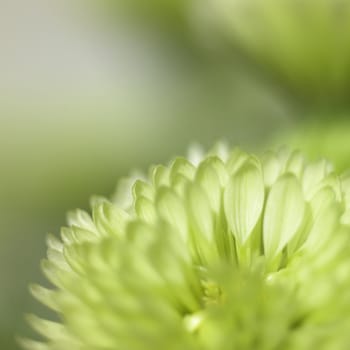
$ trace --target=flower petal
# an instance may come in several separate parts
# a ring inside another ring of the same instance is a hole
[[[272,258],[276,256],[296,233],[302,222],[305,209],[305,204],[302,193],[301,187],[295,175],[291,174],[285,174],[272,186],[267,200],[263,224],[263,235],[264,251],[266,256]]]
[[[165,187],[159,189],[156,199],[156,207],[159,214],[161,218],[173,226],[178,227],[178,231],[181,237],[185,240],[187,239],[187,219],[184,204],[177,194],[170,189]]]
[[[257,223],[262,211],[264,202],[264,185],[261,171],[257,167],[252,164],[247,164],[241,168],[238,172],[231,177],[224,195],[224,206],[229,228],[234,235],[236,239],[240,244],[244,244],[250,235]]]

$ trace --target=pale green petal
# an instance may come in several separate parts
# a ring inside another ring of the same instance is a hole
[[[66,330],[62,324],[60,323],[50,321],[42,319],[36,316],[31,314],[32,315],[27,315],[27,319],[34,329],[44,337],[49,338],[47,339],[63,338],[65,335]]]
[[[186,190],[190,181],[187,177],[180,173],[173,176],[172,181],[171,187],[177,194],[179,196],[182,198],[185,196]]]
[[[49,260],[45,259],[44,258],[41,262],[41,269],[48,280],[54,285],[60,288],[64,289],[64,286],[62,282],[62,275],[66,275],[64,274],[68,272],[64,270],[63,270],[58,266]]]
[[[203,189],[198,185],[194,184],[190,187],[189,185],[187,197],[188,201],[188,211],[190,224],[198,237],[209,241],[213,241],[214,221],[214,216],[207,196]]]
[[[81,255],[80,252],[83,248],[83,246],[75,244],[70,244],[72,245],[67,245],[64,250],[64,255],[67,262],[71,268],[72,270],[81,275],[85,275],[86,273],[86,267],[84,259]]]
[[[267,152],[269,153],[265,153],[262,159],[262,168],[265,186],[269,187],[276,181],[280,174],[281,170],[281,165],[276,155],[272,152]]]
[[[47,251],[47,256],[48,260],[49,260],[57,266],[65,270],[68,270],[69,268],[64,256],[63,251],[58,251],[54,249],[50,248],[48,248]]]
[[[187,199],[189,226],[191,238],[191,249],[193,250],[193,254],[197,256],[198,262],[205,265],[210,264],[218,260],[218,253],[215,247],[215,236],[213,235],[214,229],[214,215],[205,192],[199,185],[194,184],[188,188]]]
[[[157,211],[162,219],[179,228],[179,234],[183,240],[187,240],[188,232],[187,228],[188,226],[187,221],[187,217],[185,209],[184,204],[178,196],[170,189],[164,187],[159,189],[156,199],[156,205]]]
[[[145,180],[145,175],[141,172],[135,171],[131,173],[131,175],[123,178],[119,180],[115,191],[111,199],[112,202],[120,208],[124,210],[127,210],[131,208],[133,202],[132,189],[135,183],[135,182]]]
[[[329,175],[333,171],[333,167],[329,162],[323,159],[318,162],[306,165],[303,176],[302,181],[303,189],[306,199],[311,199],[315,193],[315,189],[323,179]]]
[[[51,345],[47,343],[39,342],[24,338],[19,338],[17,341],[18,343],[21,347],[22,348],[26,350],[50,350],[52,349]]]
[[[232,174],[239,170],[247,160],[250,156],[249,154],[244,152],[237,148],[235,148],[231,153],[226,163],[226,166],[229,174]]]
[[[155,191],[151,184],[148,183],[140,180],[137,180],[134,185],[133,188],[133,192],[134,198],[136,198],[140,196],[147,198],[152,201],[153,199],[154,201]]]
[[[61,241],[52,234],[48,234],[46,240],[47,245],[49,248],[57,250],[62,252],[64,246]]]
[[[154,167],[151,172],[151,177],[153,181],[153,185],[157,188],[158,187],[165,186],[169,186],[170,182],[170,169],[164,166],[160,165],[155,167]]]
[[[300,151],[294,151],[289,158],[287,162],[285,172],[290,172],[294,174],[299,178],[303,175],[303,171],[305,166],[305,159],[303,155],[302,155]]]
[[[264,201],[264,186],[261,171],[257,168],[251,165],[243,166],[236,174],[234,174],[231,178],[224,195],[224,199],[225,211],[229,228],[239,243],[239,244],[243,245],[249,237],[257,223],[262,212]]]
[[[96,230],[93,222],[90,216],[87,212],[77,209],[79,210],[72,211],[67,214],[67,222],[69,226],[73,226],[80,227],[87,230],[91,231],[95,231]]]
[[[59,308],[55,299],[55,295],[56,293],[52,290],[43,287],[39,285],[30,285],[30,291],[33,296],[39,301],[51,309],[59,312]]]
[[[216,162],[215,158],[209,158],[200,164],[196,176],[196,180],[202,187],[205,191],[208,197],[210,205],[215,212],[218,212],[221,204],[221,200],[222,190],[220,182],[219,176],[215,168],[215,164]]]
[[[308,249],[317,250],[320,244],[324,244],[326,242],[330,239],[333,232],[335,232],[340,222],[340,210],[339,206],[335,202],[336,195],[331,187],[325,187],[319,192],[315,195],[311,201],[312,217],[312,227],[308,236],[306,243]]]
[[[71,228],[66,227],[62,227],[60,231],[60,235],[63,242],[66,245],[74,244],[75,242],[75,240],[73,236],[73,232],[72,232]]]
[[[142,196],[138,196],[135,202],[135,211],[138,216],[143,220],[148,223],[152,223],[156,221],[157,215],[154,205],[153,201],[152,203],[148,198]]]
[[[81,243],[89,241],[95,241],[99,240],[102,235],[103,237],[103,232],[97,231],[92,231],[82,228],[78,226],[71,226],[70,229],[71,234],[74,242],[77,243]]]
[[[92,216],[93,216],[93,220],[99,233],[104,236],[114,235],[120,237],[124,235],[126,225],[130,219],[130,215],[126,212],[124,210],[120,209],[108,201],[104,201],[94,206]]]
[[[170,182],[172,182],[174,177],[178,174],[182,175],[188,179],[193,179],[196,169],[189,161],[184,158],[176,158],[170,167]]]
[[[288,160],[289,160],[292,152],[291,151],[288,147],[284,146],[280,148],[279,148],[277,153],[276,154],[277,157],[280,163],[282,172],[285,173]]]
[[[271,259],[275,257],[280,252],[296,233],[303,220],[305,205],[300,185],[296,177],[290,174],[286,174],[281,177],[271,188],[270,192],[267,199],[263,223],[263,239],[265,255]]]

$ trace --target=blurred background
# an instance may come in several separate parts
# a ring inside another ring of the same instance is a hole
[[[325,156],[331,159],[339,170],[345,170],[350,162],[350,125],[348,121],[350,76],[350,1],[344,0],[265,0],[148,0],[75,0],[0,0],[0,291],[0,349],[16,350],[15,336],[32,334],[24,320],[23,313],[44,313],[44,309],[31,298],[27,287],[30,282],[44,283],[39,267],[39,261],[45,254],[45,237],[48,231],[58,235],[60,226],[64,225],[66,212],[77,207],[87,209],[90,196],[94,194],[109,196],[114,190],[118,180],[136,170],[145,171],[153,163],[166,162],[175,155],[185,155],[190,144],[200,144],[206,148],[221,140],[259,153],[271,145],[284,144],[302,149],[313,158]]]

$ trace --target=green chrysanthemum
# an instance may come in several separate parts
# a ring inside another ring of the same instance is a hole
[[[114,203],[98,198],[92,202],[92,216],[82,211],[77,211],[68,216],[69,227],[61,229],[61,241],[52,236],[48,238],[48,257],[42,264],[45,274],[55,286],[52,290],[33,285],[31,289],[36,298],[58,313],[61,321],[57,323],[30,316],[31,325],[45,338],[46,342],[22,341],[25,348],[32,350],[140,350],[163,349],[219,350],[246,349],[348,349],[350,342],[350,200],[350,179],[335,174],[327,161],[307,163],[299,152],[269,152],[260,158],[235,149],[230,153],[211,153],[194,162],[179,157],[169,166],[154,166],[148,181],[137,180],[132,189],[133,200],[131,205]]]

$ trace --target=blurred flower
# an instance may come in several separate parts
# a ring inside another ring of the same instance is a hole
[[[172,35],[172,39],[187,40],[191,35],[189,30],[188,15],[188,8],[191,3],[186,0],[169,1],[157,0],[150,0],[146,2],[142,0],[119,0],[95,1],[91,2],[103,9],[103,12],[118,18],[118,22],[126,18],[133,21],[137,25],[145,26],[156,31],[161,35],[168,34]]]
[[[43,271],[55,287],[50,289],[35,285],[30,288],[37,299],[58,313],[61,322],[53,322],[29,315],[30,323],[46,339],[45,343],[27,340],[21,341],[24,348],[33,350],[42,349],[114,349],[142,350],[159,349],[199,349],[203,350],[256,349],[347,349],[350,339],[350,297],[349,290],[350,256],[349,251],[350,229],[350,178],[336,175],[326,160],[308,164],[300,153],[283,150],[267,153],[260,158],[236,149],[231,152],[222,147],[205,155],[196,152],[189,159],[177,158],[168,166],[156,166],[152,170],[148,181],[137,180],[132,187],[133,202],[130,207],[124,196],[116,196],[114,204],[103,198],[92,199],[92,215],[79,210],[68,215],[68,227],[61,230],[61,240],[48,236],[48,258],[42,262]],[[124,198],[120,206],[117,198]]]
[[[202,1],[198,1],[198,7],[203,8],[198,12],[205,23],[213,24],[216,18],[216,26],[239,47],[251,56],[252,60],[259,63],[281,80],[288,83],[297,93],[307,97],[316,98],[320,103],[340,97],[347,99],[350,80],[350,0],[297,0],[207,0],[205,5]]]
[[[331,159],[337,171],[345,171],[350,169],[350,144],[349,140],[350,130],[350,123],[348,119],[339,116],[333,115],[333,118],[328,120],[324,116],[322,120],[310,117],[308,122],[299,123],[296,128],[289,130],[278,136],[274,143],[278,144],[283,143],[291,147],[298,147],[311,158],[315,159],[320,157],[321,155]]]

